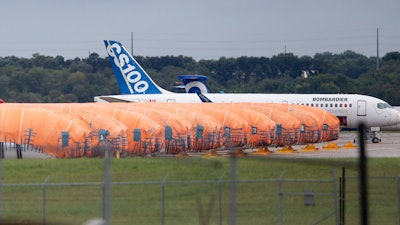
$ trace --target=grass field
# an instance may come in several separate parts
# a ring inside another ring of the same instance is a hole
[[[240,182],[236,183],[237,191],[235,208],[230,204],[231,200],[231,160],[227,158],[158,158],[134,158],[112,159],[112,199],[110,203],[112,224],[221,224],[230,224],[232,211],[237,224],[279,224],[280,219],[283,224],[312,224],[333,212],[335,204],[334,196],[317,193],[333,194],[333,170],[336,169],[338,181],[343,167],[346,168],[346,224],[359,224],[359,197],[357,159],[314,159],[238,158],[236,170],[237,178]],[[7,159],[2,161],[2,175],[3,179],[2,196],[2,217],[7,220],[12,220],[24,224],[33,221],[41,224],[45,214],[46,224],[82,224],[91,218],[102,217],[102,183],[104,179],[104,159],[27,159],[21,160]],[[368,159],[370,215],[370,224],[398,224],[398,210],[397,177],[400,171],[400,158]],[[310,191],[314,193],[315,206],[304,206],[304,191]],[[335,224],[335,215],[331,215],[318,224]],[[277,179],[283,178],[280,188]],[[160,183],[166,180],[165,187]],[[224,182],[218,183],[219,178]]]

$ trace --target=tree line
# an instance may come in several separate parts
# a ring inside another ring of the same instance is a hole
[[[162,87],[171,91],[177,91],[174,87],[177,81],[177,76],[184,74],[199,74],[208,76],[208,84],[213,92],[258,93],[352,93],[369,95],[380,98],[393,105],[400,105],[400,52],[394,52],[388,53],[379,60],[379,69],[376,57],[368,57],[349,50],[339,54],[335,54],[328,52],[318,53],[313,56],[297,56],[292,53],[283,53],[270,57],[244,57],[232,58],[222,57],[216,60],[195,60],[191,57],[179,56],[146,57],[140,56],[135,57],[156,83]],[[86,58],[65,59],[61,56],[51,57],[36,53],[30,58],[21,58],[13,56],[5,57],[0,57],[0,98],[7,102],[92,102],[94,96],[103,95],[119,94],[118,86],[108,57],[102,58],[96,53],[92,53]]]

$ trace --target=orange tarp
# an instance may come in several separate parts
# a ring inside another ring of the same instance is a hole
[[[305,106],[267,103],[114,103],[101,104],[95,103],[19,104],[5,103],[0,105],[2,120],[0,126],[1,141],[19,144],[26,144],[24,133],[31,128],[35,135],[29,145],[42,147],[44,151],[54,156],[63,157],[80,156],[89,152],[94,149],[101,149],[103,143],[110,143],[113,149],[123,153],[139,155],[160,152],[177,153],[183,151],[198,151],[218,148],[223,146],[227,147],[244,146],[253,147],[269,145],[279,146],[290,145],[298,143],[312,143],[322,141],[330,141],[338,138],[339,128],[339,120],[331,114],[323,110]],[[68,131],[71,145],[67,147],[61,147],[61,131]],[[102,130],[108,131],[107,142],[102,141],[98,134]],[[76,143],[81,145],[74,150],[70,149]],[[85,148],[84,153],[81,146]]]
[[[37,108],[26,108],[9,106],[11,107],[0,107],[0,119],[1,123],[0,130],[0,139],[4,142],[11,141],[17,144],[24,145],[26,142],[25,138],[28,130],[31,129],[33,133],[30,144],[38,147],[42,147],[47,154],[60,157],[66,157],[65,152],[69,148],[61,149],[58,147],[61,141],[61,134],[64,130],[69,132],[69,144],[70,146],[77,142],[84,143],[86,135],[90,134],[90,129],[82,123],[76,121],[61,114],[49,110]]]
[[[130,104],[124,103],[124,104],[117,103],[113,104],[99,104],[89,105],[88,107],[94,110],[99,111],[107,111],[109,116],[113,116],[117,112],[125,112],[133,114],[142,115],[142,119],[144,120],[147,118],[153,121],[158,124],[158,129],[147,128],[153,130],[162,131],[156,133],[157,135],[151,136],[156,138],[150,143],[146,143],[146,146],[152,149],[159,148],[163,148],[169,152],[185,151],[189,148],[190,144],[188,140],[188,136],[191,136],[192,129],[192,125],[185,117],[181,117],[170,112],[151,107],[151,105],[146,105],[150,107],[144,107],[139,104]],[[169,128],[171,128],[171,135],[172,135],[170,139],[165,139],[169,134],[167,130]],[[133,129],[140,129],[140,127],[131,127],[131,132],[133,132]],[[156,145],[161,145],[163,146],[153,146]],[[128,142],[131,141],[129,138]]]
[[[138,103],[139,107],[143,107],[147,109],[152,109],[159,112],[161,114],[172,115],[180,121],[185,120],[190,123],[191,128],[190,130],[191,144],[190,142],[191,147],[195,150],[201,150],[213,148],[221,147],[222,143],[219,141],[222,129],[222,123],[216,119],[212,116],[196,110],[189,110],[186,106],[186,104],[163,103],[157,104]],[[138,106],[136,104],[129,106],[129,108],[136,108]],[[201,130],[202,134],[198,137],[197,132]]]
[[[313,113],[318,116],[321,120],[323,125],[322,131],[323,131],[322,137],[322,141],[326,142],[329,141],[336,140],[339,138],[340,126],[340,122],[338,118],[336,116],[329,112],[325,110],[319,108],[306,106],[299,106],[305,108],[303,109]]]
[[[202,104],[197,107],[195,107],[198,111],[202,112],[211,116],[218,120],[221,124],[224,130],[223,133],[222,138],[225,146],[241,146],[247,142],[247,137],[250,130],[250,126],[247,121],[242,118],[236,113],[232,111],[217,108],[216,105]]]
[[[248,143],[252,145],[260,146],[265,145],[270,145],[273,140],[275,132],[276,124],[271,118],[264,114],[253,109],[250,109],[246,107],[241,107],[237,105],[229,104],[218,104],[216,107],[223,110],[228,110],[238,114],[239,116],[247,122],[249,126],[243,130],[248,133],[249,138]]]
[[[290,114],[294,116],[302,125],[300,129],[300,134],[299,143],[311,143],[320,142],[322,137],[322,122],[319,117],[314,114],[314,113],[303,110],[302,108],[296,105],[291,105],[288,108],[288,104],[270,104],[270,106],[282,111]]]
[[[247,107],[257,111],[267,116],[278,125],[282,127],[280,131],[276,128],[276,132],[274,136],[274,140],[272,144],[277,146],[290,145],[294,144],[299,142],[300,134],[301,123],[294,116],[290,114],[271,107],[270,108],[269,103],[263,103],[259,104],[242,104]]]
[[[308,106],[301,105],[281,104],[271,103],[271,106],[286,112],[288,112],[295,116],[302,121],[302,123],[306,125],[306,129],[304,133],[309,134],[308,139],[305,139],[306,143],[312,142],[315,138],[315,126],[317,126],[318,133],[317,142],[326,141],[336,140],[338,138],[339,126],[340,123],[337,117],[330,113],[324,110]]]

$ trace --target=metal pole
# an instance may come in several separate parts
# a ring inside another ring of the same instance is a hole
[[[104,150],[108,153],[108,157],[107,155],[104,160],[105,162],[104,181],[103,186],[103,219],[106,221],[107,225],[111,225],[111,202],[112,198],[111,189],[111,182],[112,178],[111,171],[112,154],[109,149],[108,143],[106,142],[105,141],[106,146],[106,150]]]
[[[337,225],[339,225],[339,208],[338,195],[337,184],[337,180],[336,180],[337,178],[336,169],[333,169],[333,188],[334,192],[335,208],[336,224]]]
[[[231,160],[231,175],[230,194],[230,225],[236,225],[236,218],[237,210],[236,206],[237,202],[236,200],[237,194],[237,174],[236,176],[237,170],[237,160],[235,155],[233,151],[230,152],[232,153]]]
[[[397,180],[397,187],[398,197],[397,195],[398,199],[398,225],[400,225],[400,175],[398,175]]]
[[[48,180],[49,177],[48,176],[42,184],[42,224],[45,225],[46,223],[46,184]]]
[[[218,204],[219,220],[219,225],[222,225],[222,199],[221,201],[222,197],[221,186],[221,182],[223,178],[224,174],[222,174],[218,181]]]
[[[341,192],[341,220],[341,225],[344,225],[345,223],[345,201],[346,185],[346,181],[345,168],[342,168],[342,175]]]
[[[377,44],[376,48],[377,47],[376,63],[376,68],[378,71],[380,67],[379,62],[379,29],[377,28],[376,38]]]
[[[360,210],[360,217],[361,225],[368,225],[368,198],[367,187],[368,183],[367,166],[367,160],[365,146],[365,133],[364,135],[365,129],[366,129],[364,124],[360,124],[358,129],[359,131],[360,152],[359,161],[359,165],[360,181],[359,185],[360,191],[360,205],[361,203]]]
[[[131,32],[131,54],[133,57],[133,32]]]
[[[0,158],[0,223],[1,225],[3,223],[2,219],[3,221],[3,167],[2,169],[3,165],[3,159],[5,157]],[[4,149],[2,149],[3,155],[1,156],[4,156]],[[3,141],[2,143],[2,147],[4,147]]]
[[[283,224],[282,221],[282,195],[283,197],[282,188],[282,179],[285,172],[286,171],[283,171],[280,176],[278,180],[278,219],[279,223],[277,224],[281,225]]]
[[[165,185],[167,178],[169,174],[167,174],[164,178],[162,182],[161,191],[161,205],[162,203],[161,210],[161,224],[164,225],[165,213]]]

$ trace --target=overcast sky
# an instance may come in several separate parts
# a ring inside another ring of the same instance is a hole
[[[376,32],[379,27],[379,54],[382,58],[387,52],[400,51],[400,0],[242,0],[78,0],[5,0],[0,2],[0,44],[0,57],[13,56],[30,58],[34,53],[52,56],[60,55],[69,60],[76,57],[85,58],[94,51],[104,58],[106,54],[103,43],[104,38],[121,41],[130,52],[131,46],[131,32],[133,32],[133,45],[134,55],[151,56],[180,55],[190,56],[196,59],[216,59],[220,57],[259,56],[271,57],[285,51],[300,56],[310,56],[324,52],[341,53],[348,49],[367,56],[376,56]]]

